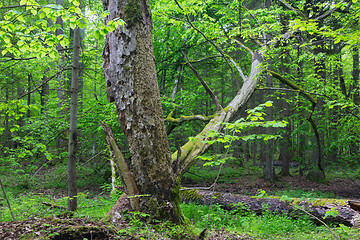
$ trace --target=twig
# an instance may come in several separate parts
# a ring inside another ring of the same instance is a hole
[[[187,22],[193,29],[199,33],[217,49],[224,59],[230,68],[231,68],[231,66],[228,61],[223,50],[217,45],[212,41],[201,31],[195,26],[192,23],[188,15],[189,14],[185,14],[187,21]],[[184,10],[180,4],[177,0],[174,0],[178,7],[183,11],[185,11]]]
[[[0,179],[0,184],[5,198],[7,202],[8,207],[10,211],[13,221],[17,221],[16,220],[14,215],[9,201],[4,187],[2,183],[1,178]]]
[[[214,187],[215,183],[214,182],[211,186],[207,187],[194,187],[184,188],[180,189],[180,191],[193,190],[209,190]]]
[[[314,215],[302,208],[296,205],[292,205],[297,209],[298,209],[302,211],[310,216],[314,217],[314,218],[325,226],[331,233],[336,239],[340,239],[341,238],[337,236],[326,223]]]

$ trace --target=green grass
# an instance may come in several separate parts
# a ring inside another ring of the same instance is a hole
[[[20,194],[16,196],[9,190],[7,194],[13,211],[15,216],[16,220],[24,220],[28,218],[39,217],[44,217],[56,215],[60,215],[66,212],[67,201],[67,197],[55,198],[49,194],[37,193],[30,193]],[[89,196],[92,194],[80,192],[78,195],[78,210],[75,212],[74,217],[84,217],[98,219],[102,219],[115,203],[117,199],[106,195],[97,195]],[[12,221],[12,217],[8,208],[4,200],[3,203],[0,207],[0,221]],[[49,206],[42,204],[45,202],[61,207],[59,208],[52,208]]]
[[[218,205],[213,205],[209,216],[209,206],[190,204],[182,204],[182,208],[185,215],[197,228],[204,229],[205,227],[219,229],[223,228],[230,231],[248,235],[257,239],[334,239],[334,236],[323,226],[318,226],[306,215],[295,218],[292,218],[288,216],[274,214],[269,211],[265,211],[263,215],[259,216],[254,213],[243,210],[230,211],[224,210]],[[360,232],[358,229],[352,229],[345,226],[341,226],[339,227],[333,227],[332,231],[342,239],[356,239],[355,236],[359,236]],[[209,217],[209,225],[206,226],[207,220]]]
[[[224,229],[234,234],[244,234],[255,239],[336,239],[323,225],[315,222],[306,215],[295,218],[288,216],[276,215],[268,211],[260,216],[245,210],[227,211],[216,205],[212,207],[209,215],[209,207],[195,204],[182,204],[181,206],[185,215],[192,224],[190,232],[200,233],[207,226],[210,232],[213,229]],[[43,217],[57,215],[66,212],[67,199],[65,195],[66,180],[63,175],[67,172],[65,166],[61,165],[30,179],[31,175],[1,175],[17,221],[35,217]],[[86,191],[78,193],[78,209],[73,217],[78,218],[82,217],[97,220],[103,218],[115,203],[118,196],[111,197],[109,193],[109,183],[103,178],[98,179],[93,169],[84,166],[79,169],[80,178],[79,185],[84,186],[89,183],[102,187],[103,193]],[[137,214],[131,216],[129,228],[120,231],[132,231],[136,233],[142,233],[149,239],[157,239],[167,237],[171,239],[182,238],[188,230],[183,227],[161,222],[150,224],[140,221]],[[316,198],[334,198],[333,194],[324,193],[315,191],[306,191],[299,189],[293,190],[288,189],[275,192],[277,196]],[[360,234],[360,230],[341,226],[332,226],[332,231],[342,239],[357,239]],[[228,165],[222,171],[222,178],[225,183],[245,173],[245,169]],[[196,170],[196,175],[202,176],[201,181],[207,178],[210,182],[216,177],[217,169],[199,166],[191,169]],[[0,196],[0,221],[13,221],[5,201]],[[62,209],[54,208],[44,205],[43,202],[51,203],[63,207]],[[209,226],[206,225],[209,218]]]

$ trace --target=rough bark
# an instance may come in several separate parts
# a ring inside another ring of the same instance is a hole
[[[212,204],[220,204],[223,208],[228,210],[239,209],[243,211],[251,211],[261,215],[266,210],[279,214],[285,214],[293,217],[297,217],[299,213],[304,213],[301,208],[319,219],[323,220],[327,211],[334,210],[340,213],[335,217],[330,216],[326,217],[325,221],[336,223],[340,223],[349,226],[360,227],[360,214],[358,211],[360,208],[360,202],[350,201],[352,200],[336,199],[319,199],[309,200],[311,199],[304,200],[295,198],[290,201],[283,201],[276,197],[265,197],[267,198],[252,197],[228,193],[215,192],[203,190],[186,190],[182,192],[183,201],[194,202],[201,204],[208,205],[212,202]]]
[[[103,53],[103,67],[107,85],[108,100],[115,103],[122,129],[128,140],[131,157],[133,172],[137,186],[141,195],[139,199],[141,211],[150,213],[155,218],[169,219],[175,222],[183,222],[183,216],[179,207],[180,200],[178,190],[178,183],[171,169],[171,154],[164,123],[156,73],[152,40],[152,22],[149,1],[129,0],[110,1],[103,0],[104,10],[108,10],[110,14],[105,20],[106,23],[115,18],[119,17],[125,21],[126,25],[120,26],[106,36],[105,47]]]

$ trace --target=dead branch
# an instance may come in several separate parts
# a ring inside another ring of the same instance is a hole
[[[206,82],[200,75],[196,70],[190,63],[188,59],[186,54],[183,51],[183,55],[186,60],[188,65],[193,72],[194,74],[199,80],[205,89],[206,91],[210,96],[214,102],[214,103],[216,107],[216,111],[220,111],[222,108],[218,101],[217,97],[216,96]]]
[[[207,121],[211,120],[214,116],[215,115],[206,116],[200,115],[196,115],[186,116],[182,115],[178,118],[173,118],[172,114],[173,116],[174,111],[173,111],[166,117],[165,121],[168,122],[170,122],[180,124],[183,122],[188,121],[199,120],[203,121]]]

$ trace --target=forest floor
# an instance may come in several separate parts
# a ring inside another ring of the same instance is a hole
[[[119,227],[127,229],[127,225],[113,227],[100,221],[94,221],[89,219],[79,218],[69,218],[62,216],[53,216],[55,217],[33,218],[24,221],[0,222],[0,239],[9,240],[18,239],[95,239],[149,239],[144,236],[138,235],[135,233],[130,234],[126,231],[123,231],[121,237],[119,238]],[[300,194],[309,193],[313,197],[333,196],[335,198],[343,198],[360,200],[360,180],[348,178],[328,178],[327,184],[313,182],[303,177],[298,176],[284,177],[278,179],[273,184],[265,181],[257,175],[253,175],[249,174],[234,178],[226,179],[226,181],[221,182],[216,185],[216,191],[223,192],[228,192],[246,195],[257,195],[260,189],[265,190],[268,195],[286,195],[291,191],[300,191]],[[233,234],[223,229],[208,232],[206,239],[255,239],[244,235]],[[185,178],[183,184],[188,187],[207,187],[211,185],[212,181],[193,181],[189,178]],[[161,239],[154,237],[150,239]],[[301,197],[299,196],[290,196],[293,197]]]
[[[277,195],[282,192],[285,193],[292,190],[299,190],[305,192],[314,192],[311,197],[315,197],[319,192],[320,198],[323,195],[333,195],[335,198],[360,199],[360,179],[351,180],[347,178],[340,178],[328,179],[326,183],[320,183],[311,181],[304,177],[296,176],[282,177],[273,183],[273,184],[265,181],[261,178],[253,178],[255,177],[250,175],[238,178],[237,182],[228,184],[226,183],[219,183],[216,191],[223,192],[228,192],[247,195],[257,195],[259,189],[265,190],[270,195],[276,194]]]

